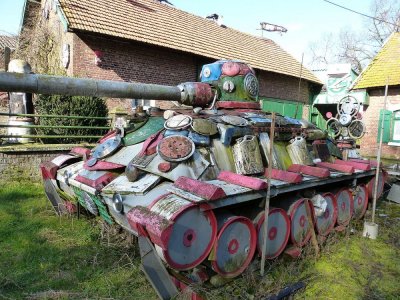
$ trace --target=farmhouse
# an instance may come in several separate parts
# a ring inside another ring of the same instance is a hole
[[[381,121],[384,117],[383,145],[382,152],[382,156],[386,158],[396,159],[400,159],[400,60],[400,33],[395,31],[388,39],[380,51],[358,78],[355,82],[353,89],[355,90],[366,89],[369,95],[369,106],[364,110],[363,119],[367,127],[367,132],[361,141],[361,153],[368,156],[376,156],[377,144],[379,137]],[[384,109],[385,88],[386,84],[388,85],[387,104],[386,109]]]
[[[219,59],[236,59],[249,63],[255,70],[260,83],[260,94],[265,110],[276,111],[294,117],[295,110],[301,116],[304,107],[308,107],[313,95],[318,92],[322,84],[309,70],[301,67],[301,64],[271,40],[250,35],[225,26],[221,26],[214,21],[191,14],[155,0],[43,0],[39,3],[28,1],[24,10],[21,44],[35,71],[101,79],[175,85],[186,81],[197,81],[202,65]],[[39,43],[47,51],[45,56],[42,53],[32,50],[34,40],[47,41],[45,48],[42,42]],[[109,105],[131,105],[127,102],[110,101]],[[304,109],[304,115],[307,118],[308,111]]]

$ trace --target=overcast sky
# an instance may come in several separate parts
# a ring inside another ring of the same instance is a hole
[[[203,17],[215,13],[223,16],[224,24],[228,26],[261,37],[260,22],[267,22],[283,26],[289,30],[284,34],[264,32],[264,36],[273,40],[300,61],[310,42],[318,40],[323,33],[330,32],[336,32],[343,28],[361,29],[365,23],[365,18],[320,0],[251,0],[243,1],[221,0],[169,0],[178,8]],[[0,34],[9,33],[18,33],[20,24],[24,0],[0,0]],[[371,0],[331,0],[331,1],[358,11],[369,14]],[[307,62],[307,56],[303,60]]]

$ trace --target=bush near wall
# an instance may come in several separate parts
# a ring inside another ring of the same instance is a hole
[[[35,106],[37,114],[69,116],[108,117],[108,111],[105,100],[97,97],[75,96],[44,95],[40,95],[36,101]],[[105,134],[108,130],[94,129],[68,129],[59,128],[59,126],[107,126],[109,122],[105,119],[78,119],[56,118],[51,118],[41,117],[39,120],[39,125],[49,125],[54,127],[52,128],[39,129],[37,133],[41,135],[77,136],[100,136]],[[64,143],[95,142],[97,138],[90,139],[86,138],[79,139],[73,138],[60,138],[54,139],[41,139],[45,143]]]

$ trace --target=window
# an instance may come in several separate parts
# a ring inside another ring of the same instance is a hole
[[[383,127],[382,142],[385,143],[393,142],[394,143],[400,143],[400,110],[392,111],[394,112],[387,110],[381,110],[379,119],[378,128],[377,142],[379,142],[380,133],[382,125],[382,117],[383,119]]]

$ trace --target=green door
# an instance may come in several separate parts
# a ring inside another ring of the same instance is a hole
[[[270,98],[263,98],[262,100],[261,98],[262,106],[262,110],[266,111],[267,112],[275,112],[288,117],[301,119],[302,117],[304,104],[293,101],[289,101],[285,100]]]

